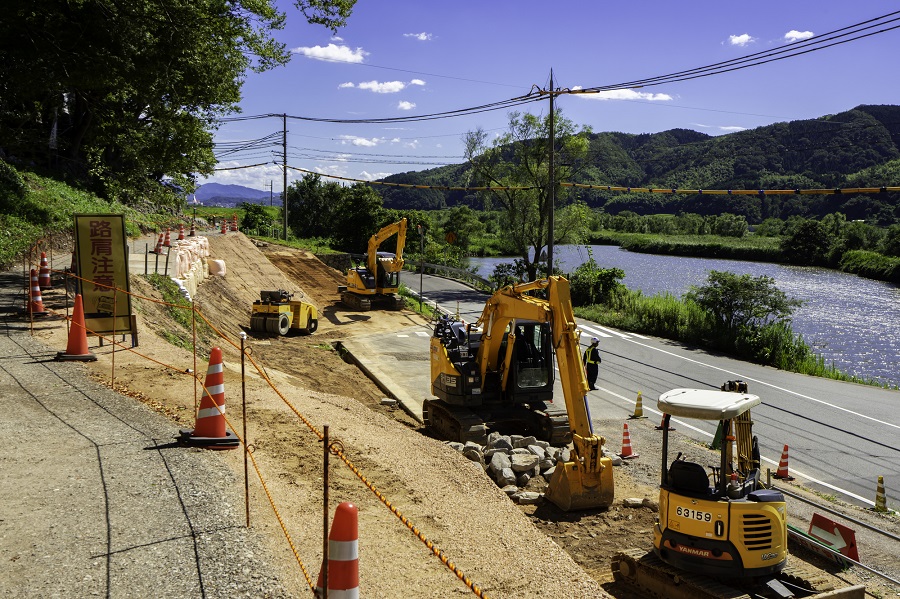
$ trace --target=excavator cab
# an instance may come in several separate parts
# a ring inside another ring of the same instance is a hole
[[[664,393],[658,400],[658,408],[663,414],[662,478],[660,483],[659,516],[654,532],[654,551],[662,561],[681,570],[720,577],[745,578],[775,574],[783,569],[787,561],[787,539],[786,508],[782,492],[761,488],[758,445],[752,435],[751,408],[761,403],[760,397],[747,393],[747,385],[743,384],[723,385],[723,390],[676,389]],[[672,416],[718,422],[722,434],[718,462],[707,466],[687,459],[680,453],[669,463],[669,421]]]

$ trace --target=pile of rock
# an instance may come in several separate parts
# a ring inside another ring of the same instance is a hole
[[[474,462],[480,464],[485,471],[511,499],[521,504],[533,504],[539,502],[543,494],[535,491],[525,489],[531,481],[541,477],[544,483],[549,482],[559,461],[570,462],[570,449],[566,447],[554,447],[545,441],[537,440],[534,436],[508,435],[492,432],[488,437],[486,446],[471,442],[464,443],[452,442],[448,444]],[[621,459],[611,454],[615,465],[621,464]]]

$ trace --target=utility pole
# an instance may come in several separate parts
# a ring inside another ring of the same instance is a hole
[[[555,159],[554,100],[555,91],[553,80],[553,72],[551,67],[550,78],[550,93],[549,136],[549,183],[550,187],[549,192],[549,210],[547,264],[547,277],[551,276],[553,272],[554,225],[556,192],[555,167]]]
[[[273,181],[270,180],[268,186],[270,190],[270,207],[274,206],[273,205]]]
[[[288,213],[287,190],[287,181],[288,177],[287,168],[287,139],[286,135],[287,131],[286,126],[286,114],[283,114],[283,138],[282,142],[283,156],[283,219],[284,217],[283,227],[284,239],[287,243],[288,235]]]

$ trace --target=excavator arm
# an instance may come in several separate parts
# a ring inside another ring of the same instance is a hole
[[[403,257],[403,251],[405,244],[407,225],[407,219],[403,218],[399,221],[391,224],[384,227],[371,237],[368,244],[367,261],[367,266],[370,272],[376,273],[378,264],[378,249],[384,241],[397,234],[397,250],[394,257],[390,260],[386,260],[382,262],[383,265],[388,272],[396,272],[402,269],[404,262]]]

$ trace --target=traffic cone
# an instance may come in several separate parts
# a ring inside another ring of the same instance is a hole
[[[232,219],[231,230],[231,231],[236,232],[238,231],[238,225],[237,214],[234,214]]]
[[[179,233],[177,239],[178,240],[183,240],[185,239],[184,226],[183,224],[179,224]]]
[[[67,347],[65,352],[58,352],[55,359],[58,361],[97,361],[96,355],[89,351],[88,347],[87,334],[84,315],[82,294],[76,294],[75,298],[71,325],[68,338]]]
[[[784,445],[784,448],[780,460],[778,468],[776,472],[775,477],[779,479],[791,481],[795,478],[789,475],[788,464],[788,445]]]
[[[162,254],[163,252],[163,239],[164,237],[163,233],[160,233],[154,250],[153,249],[153,253],[158,254]]]
[[[631,443],[629,431],[627,423],[624,423],[623,440],[623,445],[622,452],[618,455],[624,459],[630,459],[639,457],[639,454],[633,453]]]
[[[355,599],[359,597],[358,522],[358,508],[350,502],[342,502],[336,510],[332,526],[329,533],[327,571],[328,577],[327,586],[329,599]],[[324,562],[318,577],[316,588],[316,596],[323,597],[324,567]]]
[[[227,219],[223,219],[222,223],[221,224],[221,234],[227,234],[228,228],[227,223]]]
[[[165,237],[164,244],[163,242],[164,247],[168,248],[171,247],[170,232],[170,228],[166,228]]]
[[[192,236],[196,236],[196,229],[195,224],[192,220],[189,234],[189,236],[194,237]]]
[[[38,281],[38,272],[34,269],[30,269],[30,276],[31,284],[29,298],[29,313],[33,316],[46,316],[48,313],[44,307]]]
[[[52,287],[49,264],[45,252],[41,252],[39,275],[39,287],[42,289],[51,289]]]
[[[635,407],[634,413],[628,419],[642,419],[647,417],[643,415],[642,400],[642,392],[638,391]]]
[[[887,512],[886,502],[886,498],[884,486],[883,476],[878,476],[877,488],[876,495],[875,505],[874,509],[878,512]]]
[[[662,417],[661,421],[659,425],[654,428],[657,430],[663,430],[665,429],[664,425],[665,421],[665,414],[663,414]],[[671,431],[675,430],[675,428],[670,424],[667,430]],[[671,417],[670,419],[670,423],[671,423]]]
[[[196,418],[194,431],[181,430],[179,440],[181,444],[212,449],[233,449],[238,447],[239,441],[232,431],[226,431],[225,415],[224,371],[221,348],[215,347],[211,351],[209,364],[198,412]]]

